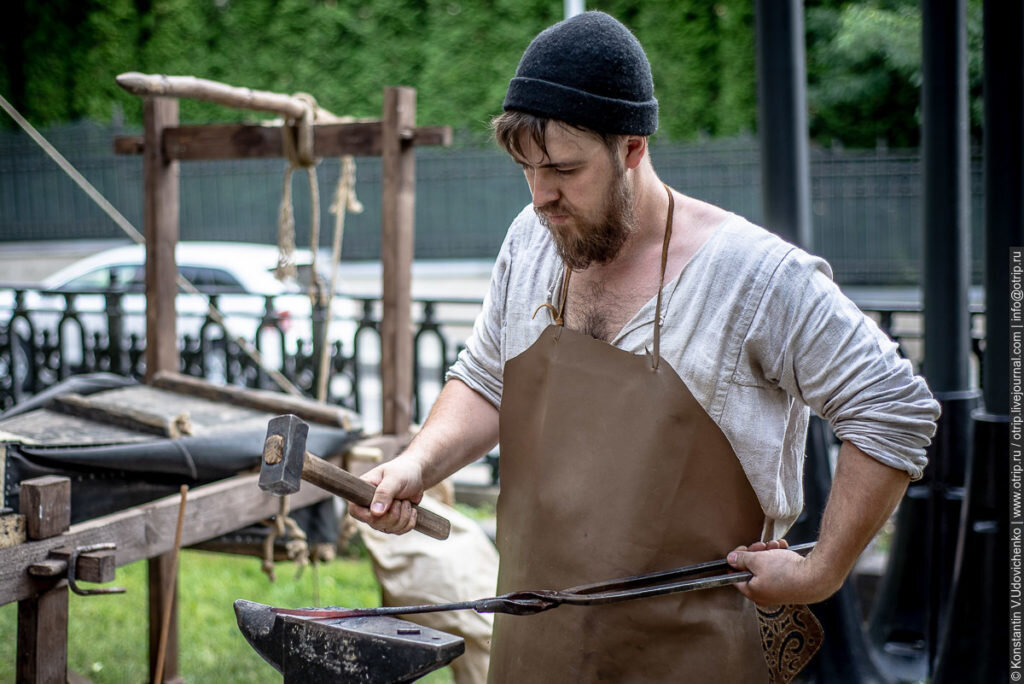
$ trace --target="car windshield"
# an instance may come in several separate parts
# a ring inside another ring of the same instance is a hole
[[[143,292],[145,288],[145,268],[140,265],[116,265],[97,268],[60,285],[56,290],[64,292],[96,292],[110,290],[125,292]],[[181,265],[178,271],[201,292],[212,294],[246,294],[247,290],[234,275],[223,269],[211,267],[202,267]]]

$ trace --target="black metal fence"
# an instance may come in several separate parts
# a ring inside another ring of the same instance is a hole
[[[815,149],[811,156],[814,251],[830,261],[841,284],[908,285],[920,283],[923,237],[919,151]],[[530,199],[519,168],[493,146],[462,145],[447,149],[425,148],[417,151],[416,259],[494,258],[509,223]],[[0,242],[19,241],[122,238],[115,225],[23,134],[0,130]],[[181,240],[227,240],[276,243],[277,205],[282,194],[283,160],[243,160],[219,162],[190,162],[181,164]],[[664,180],[685,193],[718,204],[757,223],[761,218],[759,150],[754,137],[683,144],[652,142],[652,160]],[[43,131],[131,222],[141,226],[142,208],[141,158],[112,155],[113,135],[135,132],[83,123]],[[380,212],[380,159],[358,159],[357,191],[366,211],[347,217],[343,259],[378,259]],[[982,271],[982,215],[980,158],[972,163],[973,264],[977,282]],[[294,179],[297,240],[304,245],[309,239],[309,197],[304,173]],[[323,226],[330,226],[329,198],[341,168],[337,160],[325,159],[318,169]],[[329,246],[331,235],[324,230],[321,244]]]
[[[141,378],[145,375],[144,323],[139,313],[127,314],[122,306],[123,292],[41,292],[26,288],[0,289],[0,302],[9,295],[8,305],[0,303],[0,409],[6,408],[72,375],[100,371]],[[381,302],[376,297],[346,297],[335,307],[329,323],[323,306],[313,307],[307,330],[318,331],[327,323],[330,356],[327,401],[348,407],[362,414],[372,426],[379,415],[380,382],[379,377]],[[444,373],[461,350],[482,303],[476,299],[414,299],[414,421],[424,418],[442,385]],[[181,372],[219,382],[252,387],[275,388],[270,377],[214,317],[207,313],[197,325],[179,326],[196,332],[180,336]],[[286,320],[277,310],[274,297],[261,297],[263,314],[248,314],[257,332],[249,342],[307,396],[316,395],[319,352],[310,338],[289,335],[295,314]],[[918,303],[873,303],[865,300],[861,306],[900,347],[902,353],[919,367],[923,354],[921,309]],[[984,314],[977,305],[973,311],[975,360],[979,376],[984,357]],[[104,296],[103,311],[83,311],[78,303],[83,296]],[[50,296],[53,302],[43,309],[37,303],[41,296]],[[213,294],[210,302],[216,307],[219,298]]]
[[[145,337],[137,331],[144,322],[138,313],[127,314],[122,306],[123,292],[42,292],[25,288],[0,290],[0,296],[10,295],[9,306],[0,305],[0,411],[73,375],[94,372],[108,372],[140,379],[145,375]],[[371,425],[379,412],[379,378],[381,305],[378,298],[349,297],[335,307],[329,330],[328,402],[343,405],[369,417]],[[414,301],[414,421],[424,417],[443,383],[444,372],[454,361],[481,305],[480,300],[451,298]],[[269,375],[221,323],[208,313],[193,329],[198,332],[179,336],[180,369],[183,373],[233,385],[277,389]],[[289,336],[288,329],[296,323],[293,314],[283,318],[274,305],[274,297],[263,297],[263,314],[250,314],[258,334],[246,341],[307,396],[315,396],[320,355],[312,334],[302,337]],[[81,297],[100,294],[105,298],[102,312],[81,310],[77,302]],[[327,317],[324,306],[314,306],[308,331],[320,331]],[[57,300],[45,308],[30,305],[42,295]],[[209,299],[215,308],[219,300],[215,294]]]

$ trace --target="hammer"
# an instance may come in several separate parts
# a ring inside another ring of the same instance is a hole
[[[259,489],[281,496],[297,492],[303,479],[360,506],[369,507],[376,489],[372,484],[353,475],[341,468],[306,451],[306,445],[309,425],[293,414],[285,414],[269,420],[259,481]],[[413,504],[417,514],[415,529],[436,539],[446,539],[450,532],[450,522],[445,518]]]

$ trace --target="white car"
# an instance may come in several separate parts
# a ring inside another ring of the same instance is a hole
[[[276,246],[245,243],[213,242],[180,242],[175,250],[179,273],[204,293],[215,296],[217,307],[225,315],[225,328],[230,336],[239,336],[253,344],[259,335],[263,357],[270,368],[280,368],[284,353],[294,354],[300,339],[310,339],[310,300],[305,291],[294,279],[282,281],[273,276],[279,254]],[[139,244],[106,250],[80,260],[58,271],[44,280],[38,289],[25,291],[24,308],[28,310],[37,342],[45,329],[55,332],[58,324],[62,326],[64,335],[62,353],[69,364],[80,364],[83,352],[82,335],[88,340],[96,333],[105,339],[109,325],[105,291],[121,293],[122,334],[145,338],[144,247]],[[208,307],[206,297],[179,292],[176,301],[178,337],[188,336],[197,341],[201,334],[219,346],[222,334],[217,326],[204,326]],[[13,291],[0,291],[0,325],[5,325],[15,307]],[[67,319],[60,323],[70,294],[82,329]],[[29,328],[23,319],[14,323],[14,331],[23,341],[29,338]],[[309,264],[310,250],[296,250],[294,258],[298,264]]]

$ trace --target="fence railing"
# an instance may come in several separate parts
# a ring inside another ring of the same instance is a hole
[[[269,364],[310,397],[316,393],[319,352],[312,334],[328,324],[329,370],[327,401],[359,411],[370,429],[380,422],[380,346],[381,302],[377,297],[347,296],[338,300],[329,319],[323,307],[314,307],[307,322],[279,311],[273,296],[248,295],[258,301],[260,306],[228,317],[224,326],[209,315],[179,314],[179,345],[182,373],[234,385],[274,389],[272,379],[232,338],[239,327],[253,330],[250,340]],[[145,373],[144,311],[125,309],[126,293],[113,291],[49,292],[21,287],[0,289],[0,409],[4,409],[73,375],[101,371],[142,379]],[[482,302],[472,298],[416,298],[413,307],[414,364],[413,419],[424,419],[443,383],[445,373],[463,347]],[[918,301],[872,301],[866,298],[858,303],[900,347],[919,371],[923,355],[923,318]],[[972,336],[976,379],[984,359],[984,314],[979,304],[972,306]],[[91,307],[80,303],[88,297],[94,298]],[[218,295],[211,295],[211,304],[218,306]]]
[[[0,290],[0,409],[5,409],[73,375],[94,372],[108,372],[140,379],[145,375],[145,316],[138,307],[125,308],[125,299],[134,295],[113,291],[50,292],[18,286]],[[307,395],[314,397],[321,350],[311,341],[329,319],[323,306],[312,307],[308,320],[297,320],[295,313],[281,313],[273,296],[250,295],[260,306],[226,316],[224,325],[209,315],[179,314],[179,334],[180,372],[232,385],[275,389],[269,374],[233,339],[239,328],[255,331],[247,339],[267,362]],[[329,365],[326,401],[350,408],[362,414],[369,428],[379,422],[379,382],[381,303],[376,297],[345,297],[337,299],[328,323]],[[479,299],[433,298],[413,300],[414,368],[413,419],[422,420],[440,390],[446,370],[455,360],[482,304]],[[211,305],[218,307],[219,295],[210,295]],[[90,307],[80,304],[85,298],[92,298]]]

